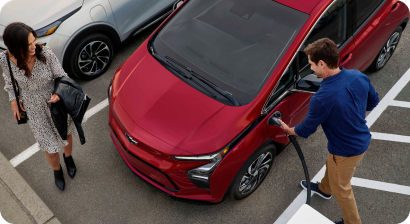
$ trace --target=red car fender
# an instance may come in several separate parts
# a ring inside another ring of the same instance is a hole
[[[210,181],[210,185],[211,193],[213,198],[219,198],[223,199],[232,181],[235,177],[238,172],[243,165],[254,152],[268,140],[265,129],[265,125],[261,125],[268,120],[266,118],[260,123],[252,130],[233,148],[229,152],[224,158],[218,166],[212,175]]]

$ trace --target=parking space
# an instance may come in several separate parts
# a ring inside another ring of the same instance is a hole
[[[83,89],[92,99],[89,109],[101,104],[83,126],[86,134],[87,143],[81,147],[77,138],[74,138],[74,150],[73,154],[78,170],[76,177],[71,180],[66,174],[66,188],[63,193],[55,187],[51,170],[42,152],[37,152],[16,164],[16,169],[49,207],[62,223],[251,223],[285,223],[305,200],[305,195],[298,183],[304,178],[303,170],[294,148],[290,145],[276,158],[271,171],[261,186],[249,197],[240,201],[235,201],[228,198],[221,203],[212,206],[187,204],[169,198],[136,177],[126,165],[112,143],[107,126],[108,108],[104,106],[107,96],[106,89],[116,68],[133,53],[155,28],[151,28],[126,44],[118,50],[111,66],[105,74],[94,80],[85,82],[77,79]],[[410,41],[410,29],[406,29],[398,48],[389,63],[379,72],[367,73],[381,98],[389,99],[378,116],[374,115],[370,129],[373,133],[374,138],[363,160],[357,168],[353,182],[355,195],[361,217],[364,223],[400,223],[410,214],[410,175],[408,171],[410,164],[409,135],[409,106],[391,106],[397,101],[410,103],[410,84],[405,82],[393,97],[387,94],[410,67],[409,55]],[[17,125],[12,117],[7,94],[1,89],[0,97],[0,121],[1,125],[0,138],[0,151],[11,161],[36,143],[27,125]],[[316,180],[320,180],[327,154],[327,140],[320,127],[317,132],[307,139],[297,138],[305,155],[310,174]],[[332,220],[339,220],[342,215],[335,199],[327,200],[314,196],[311,206]],[[0,81],[2,89],[5,81]]]
[[[400,101],[410,102],[410,83],[408,83],[403,90],[399,93],[395,99],[395,100]]]
[[[396,98],[402,90],[408,92],[407,86],[410,80],[410,68],[400,78],[395,84],[384,96],[380,96],[381,100],[378,106],[366,116],[367,124],[372,134],[372,141],[361,163],[357,166],[357,170],[355,176],[352,180],[352,185],[363,188],[358,191],[364,192],[365,198],[364,205],[372,204],[373,206],[368,209],[362,209],[360,212],[360,200],[356,199],[362,219],[367,221],[372,220],[374,221],[369,223],[398,223],[403,221],[409,216],[410,206],[407,201],[410,199],[410,176],[408,173],[408,168],[410,164],[409,157],[408,143],[410,143],[410,133],[408,127],[409,121],[408,116],[410,108],[410,102],[402,100],[396,100]],[[275,224],[286,223],[305,201],[306,196],[306,192],[303,190],[275,222]],[[381,191],[384,193],[376,192],[374,197],[375,203],[369,203],[368,196],[373,194],[365,191],[369,189]],[[313,178],[313,182],[320,181],[324,175],[325,167],[324,165],[319,172]],[[376,206],[378,205],[384,206],[393,203],[395,208],[402,202],[405,202],[399,211],[390,211],[389,207]],[[363,218],[363,214],[369,213],[368,219]],[[383,210],[383,212],[374,214],[377,209]],[[405,93],[400,95],[400,98],[407,98]],[[401,200],[391,200],[397,197]],[[311,207],[315,207],[313,201]],[[355,192],[357,187],[353,187]],[[325,208],[329,209],[329,204]],[[324,215],[329,212],[323,212]]]
[[[380,117],[381,119],[375,122],[371,129],[373,132],[384,133],[395,134],[399,135],[410,136],[410,131],[406,126],[410,125],[410,120],[405,118],[410,114],[410,108],[406,108],[393,106],[390,106],[386,108],[386,109]],[[389,122],[384,122],[384,120],[388,121]],[[398,125],[399,123],[404,125]]]

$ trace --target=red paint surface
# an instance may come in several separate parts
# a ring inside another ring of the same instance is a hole
[[[309,14],[311,13],[311,12],[314,8],[320,1],[321,0],[273,0],[275,1],[282,4],[295,9],[302,12]]]
[[[265,102],[303,40],[321,14],[331,2],[330,0],[297,1],[290,1],[278,0],[278,2],[311,14],[308,20],[295,39],[260,93],[254,101],[245,106],[233,107],[222,104],[201,93],[174,76],[155,60],[149,53],[147,49],[147,40],[142,44],[129,59],[119,67],[114,76],[109,109],[109,122],[112,127],[111,134],[114,143],[122,157],[130,168],[139,176],[157,188],[170,195],[182,198],[215,202],[221,201],[224,197],[236,174],[251,155],[264,143],[272,140],[281,144],[288,144],[289,140],[279,127],[266,125],[269,118],[275,111],[282,111],[283,120],[293,126],[302,122],[306,115],[311,95],[303,93],[294,93],[287,97],[266,116],[260,122],[251,132],[234,147],[227,154],[210,177],[210,190],[199,189],[188,179],[186,172],[208,162],[177,161],[170,156],[179,155],[190,156],[209,154],[220,150],[229,143],[254,121],[259,118]],[[379,12],[380,18],[373,21],[364,28],[356,38],[345,46],[340,53],[340,61],[351,54],[351,58],[344,67],[357,69],[362,61],[362,55],[369,54],[368,49],[371,44],[366,40],[376,36],[390,35],[390,27],[397,26],[401,17],[408,16],[408,9],[403,5],[393,14]],[[164,185],[174,190],[171,181],[164,179],[164,175],[151,167],[139,164],[132,155],[136,156],[147,163],[165,173],[178,186],[178,191],[174,192],[162,187]],[[140,143],[136,146],[127,141],[125,134],[126,132]],[[162,27],[176,12],[174,12],[158,29]],[[125,146],[129,152],[125,151]]]
[[[387,40],[398,25],[406,18],[410,16],[408,7],[402,2],[395,0],[388,0],[382,7],[361,30],[355,35],[354,40],[357,49],[356,58],[360,58],[360,60],[356,60],[354,67],[359,70],[362,71],[369,67]],[[393,12],[396,3],[400,4],[398,8]]]

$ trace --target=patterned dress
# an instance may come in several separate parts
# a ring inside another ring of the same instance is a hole
[[[23,106],[25,109],[29,118],[28,123],[39,145],[40,150],[50,153],[55,153],[60,151],[62,147],[68,145],[68,142],[61,138],[52,120],[50,109],[51,103],[48,103],[54,89],[54,79],[58,77],[67,77],[60,63],[50,47],[47,46],[43,48],[42,52],[46,59],[46,64],[42,63],[39,59],[36,59],[30,78],[27,78],[21,70],[10,60],[10,63],[14,78],[16,79],[20,88],[20,96],[23,102]],[[0,65],[3,71],[3,76],[5,81],[5,85],[4,89],[8,92],[10,101],[15,100],[15,95],[13,89],[6,56],[6,51],[0,53]],[[68,118],[68,134],[77,134],[74,123],[69,115]]]

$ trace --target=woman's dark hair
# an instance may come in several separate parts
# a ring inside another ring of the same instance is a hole
[[[339,67],[339,53],[338,48],[334,41],[333,41],[328,38],[324,38],[316,41],[308,45],[304,50],[305,53],[310,56],[310,60],[316,64],[317,65],[319,61],[320,60],[324,61],[330,69],[334,69]]]
[[[17,67],[22,70],[25,70],[25,76],[30,78],[31,73],[28,67],[27,63],[29,55],[28,54],[28,46],[29,48],[28,37],[31,32],[35,38],[37,38],[37,34],[32,28],[25,24],[20,22],[16,22],[8,25],[4,31],[3,38],[4,42],[7,47],[9,52],[17,59]],[[42,44],[36,44],[35,55],[40,61],[46,64],[46,59],[42,52]]]

